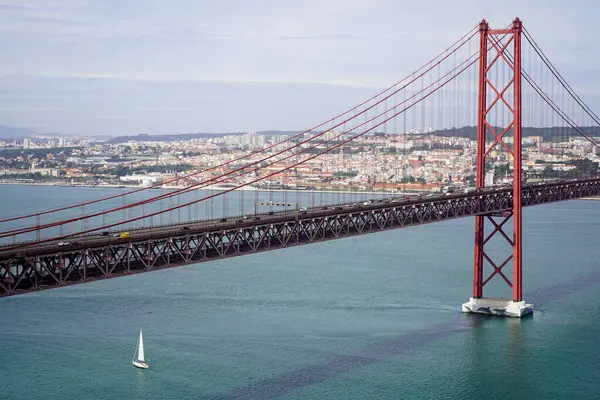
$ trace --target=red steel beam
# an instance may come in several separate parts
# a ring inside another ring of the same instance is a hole
[[[514,237],[513,256],[513,301],[522,301],[522,198],[521,194],[522,184],[522,148],[521,144],[522,130],[521,87],[521,45],[522,23],[518,18],[513,22],[514,48],[514,122],[513,134],[514,138],[513,149],[514,156],[513,179],[513,233]]]
[[[473,298],[483,297],[483,287],[494,275],[500,275],[512,289],[512,297],[514,301],[522,301],[522,199],[521,195],[522,185],[522,149],[521,72],[521,42],[522,22],[517,18],[510,29],[492,30],[484,19],[480,24],[480,57],[477,144],[476,185],[478,189],[485,187],[485,161],[487,154],[500,143],[513,157],[513,169],[514,173],[512,189],[513,199],[511,214],[499,225],[492,220],[495,229],[484,239],[485,225],[485,215],[475,217],[474,275],[473,282]],[[512,251],[510,255],[501,266],[497,267],[485,253],[484,246],[492,236],[500,234],[508,241]],[[488,113],[500,102],[507,106],[512,118],[499,134],[488,119]],[[513,76],[500,92],[488,78],[488,74],[497,62],[506,64],[512,72]],[[513,265],[512,284],[500,270],[512,259]],[[513,221],[512,241],[502,229],[505,222],[512,217]],[[495,270],[484,282],[482,279],[485,259]],[[486,134],[489,130],[496,137],[490,148],[486,148]],[[504,96],[512,84],[514,94],[512,107]],[[497,53],[488,63],[489,41]],[[513,147],[508,146],[505,135],[512,129]],[[508,61],[507,54],[510,43],[513,47],[513,62]],[[486,95],[489,88],[493,96],[495,95],[488,106]],[[504,43],[501,35],[508,36]]]
[[[480,24],[479,28],[480,36],[479,80],[478,111],[477,144],[476,173],[476,188],[481,190],[485,185],[485,133],[486,129],[485,124],[486,102],[486,79],[489,25],[484,19]],[[473,297],[478,298],[482,297],[483,265],[484,260],[483,256],[484,234],[484,215],[477,215],[475,218],[475,239],[473,283]]]

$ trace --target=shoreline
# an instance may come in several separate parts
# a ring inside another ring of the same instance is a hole
[[[396,196],[409,195],[428,194],[434,192],[428,191],[376,191],[346,190],[322,190],[300,189],[273,189],[250,187],[243,187],[232,190],[234,192],[238,191],[277,192],[319,193],[338,194],[351,194],[382,195]],[[0,185],[37,186],[57,187],[66,188],[74,188],[78,187],[93,188],[128,189],[142,189],[150,191],[157,191],[164,190],[173,191],[186,188],[186,186],[172,186],[168,185],[153,188],[149,187],[143,187],[136,185],[126,185],[107,184],[101,185],[79,184],[50,183],[42,182],[4,182],[0,181]],[[210,185],[196,190],[215,190],[222,191],[232,189],[229,187],[224,187],[217,185]],[[577,200],[596,201],[600,201],[600,196],[581,197]]]
[[[101,185],[79,184],[48,183],[42,182],[0,182],[1,185],[36,186],[41,186],[67,188],[75,188],[79,187],[94,188],[129,189],[144,189],[149,191],[172,190],[177,190],[186,188],[186,186],[174,186],[166,185],[162,187],[141,187],[137,185],[123,185],[109,184]],[[402,195],[413,195],[427,191],[376,191],[346,190],[320,190],[298,189],[273,189],[250,187],[243,187],[232,190],[233,192],[238,191],[278,192],[318,193],[345,194],[365,194],[399,196]],[[222,191],[232,189],[228,187],[223,187],[216,185],[211,185],[196,190],[218,190]]]

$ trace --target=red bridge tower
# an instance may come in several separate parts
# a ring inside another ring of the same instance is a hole
[[[480,313],[505,316],[520,317],[533,312],[533,306],[523,301],[522,296],[522,206],[521,202],[522,172],[522,151],[521,62],[521,44],[522,22],[517,18],[509,29],[491,30],[484,19],[480,24],[479,94],[478,99],[476,189],[483,189],[486,185],[486,156],[498,146],[503,147],[512,159],[513,175],[513,189],[512,202],[503,213],[476,215],[475,220],[475,232],[473,294],[469,301],[462,305],[462,312]],[[503,279],[512,289],[512,300],[483,297],[483,287],[494,277]],[[485,252],[485,246],[495,235],[501,235],[508,243],[512,250],[499,265]],[[507,83],[493,82],[491,70],[497,70],[501,67],[509,71],[509,79]],[[503,107],[508,110],[509,119],[502,121],[494,120],[491,113],[497,107]],[[511,280],[505,274],[502,269],[512,261],[513,268]],[[483,271],[486,261],[494,269],[486,278]],[[512,219],[512,236],[504,231],[507,222]],[[492,231],[487,234],[484,230],[487,221]],[[486,145],[486,139],[492,142],[490,146]],[[510,141],[512,137],[512,148]]]

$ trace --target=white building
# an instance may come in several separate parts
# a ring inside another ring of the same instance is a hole
[[[132,182],[139,183],[143,186],[150,186],[162,182],[162,176],[156,175],[151,175],[136,174],[132,175],[126,175],[119,178],[121,182]]]
[[[485,187],[489,187],[494,185],[494,176],[495,172],[494,169],[490,169],[492,170],[486,171],[484,181],[484,185]]]

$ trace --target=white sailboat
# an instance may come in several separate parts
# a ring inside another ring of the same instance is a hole
[[[137,348],[132,361],[133,365],[139,368],[146,369],[150,366],[146,363],[144,356],[144,351],[143,340],[142,331],[140,328],[140,331]]]

